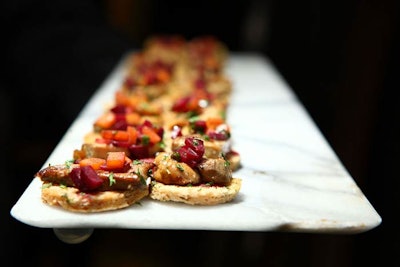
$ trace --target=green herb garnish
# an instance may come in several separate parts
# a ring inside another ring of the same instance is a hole
[[[211,186],[215,183],[213,182],[207,182],[206,184],[207,186]]]
[[[222,158],[225,160],[224,165],[224,167],[230,167],[231,164],[229,160],[227,160],[226,155],[223,153],[221,153]]]
[[[177,161],[180,161],[181,160],[181,156],[179,152],[175,151],[171,156],[171,158]]]
[[[139,176],[141,184],[143,185],[147,185],[145,180],[143,176]]]
[[[74,162],[73,158],[72,160],[66,160],[65,162],[65,166],[68,168],[66,169],[70,169],[71,166]]]
[[[112,172],[111,171],[108,177],[109,181],[109,186],[111,186],[116,183],[116,180],[114,178],[114,173]]]
[[[42,188],[41,186],[42,189],[48,188],[52,186],[52,183],[46,183],[42,184]]]
[[[206,134],[203,134],[202,137],[205,141],[210,141],[210,137]]]
[[[177,163],[176,166],[177,167],[179,171],[184,172],[184,169],[181,164]]]
[[[138,176],[142,185],[146,185],[146,181],[144,176],[140,173],[140,171],[139,169],[136,173]]]
[[[141,140],[142,145],[148,145],[150,142],[150,137],[146,135],[142,135]]]
[[[70,203],[71,205],[71,201],[67,194],[66,193],[61,196],[64,197],[69,205]]]
[[[189,111],[186,113],[186,117],[190,119],[197,117],[198,113],[195,111]]]
[[[140,165],[142,162],[140,160],[136,159],[133,161],[133,165]]]
[[[160,148],[163,149],[167,148],[166,147],[166,144],[162,141],[161,141],[158,143]]]

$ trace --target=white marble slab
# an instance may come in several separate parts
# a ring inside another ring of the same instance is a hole
[[[232,128],[233,147],[242,154],[242,168],[234,174],[243,179],[242,188],[237,198],[231,203],[210,207],[196,207],[174,203],[163,203],[147,200],[124,210],[94,214],[76,214],[42,204],[40,197],[41,182],[38,178],[34,179],[11,210],[11,215],[19,221],[32,226],[48,228],[115,228],[144,229],[171,229],[265,231],[327,232],[356,233],[369,230],[381,224],[381,218],[353,180],[292,91],[267,59],[253,54],[232,54],[227,67],[227,72],[234,84],[234,91],[228,113],[228,120]],[[122,61],[88,103],[44,165],[61,163],[71,158],[73,149],[80,147],[83,135],[90,130],[93,122],[103,110],[103,106],[112,98],[122,79]]]

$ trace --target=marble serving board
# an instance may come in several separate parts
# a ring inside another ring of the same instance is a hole
[[[216,230],[247,231],[282,231],[336,233],[357,233],[367,231],[381,224],[380,216],[354,181],[291,89],[285,82],[268,59],[256,54],[234,54],[230,55],[226,68],[227,73],[233,82],[233,94],[227,114],[232,133],[233,148],[241,154],[242,166],[233,176],[242,178],[242,190],[233,202],[216,206],[192,206],[176,203],[164,203],[146,199],[131,207],[117,211],[92,214],[76,214],[43,204],[40,197],[41,181],[35,177],[12,209],[10,214],[18,220],[31,226],[47,228],[102,228]],[[72,150],[81,146],[84,134],[91,130],[93,122],[104,110],[104,106],[109,103],[122,81],[125,56],[89,101],[43,166],[50,164],[61,164],[72,157]]]

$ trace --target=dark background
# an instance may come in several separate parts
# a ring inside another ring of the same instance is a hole
[[[400,206],[397,198],[398,178],[400,114],[397,93],[400,84],[399,67],[399,11],[396,1],[328,1],[316,0],[294,1],[289,0],[251,1],[163,1],[106,0],[102,1],[3,1],[0,6],[1,52],[0,99],[1,191],[1,258],[33,266],[134,266],[183,265],[216,266],[236,264],[251,264],[255,266],[359,266],[367,264],[400,266],[398,255],[400,241],[394,218]],[[300,99],[347,169],[383,219],[383,224],[367,233],[352,235],[288,233],[267,233],[96,229],[90,240],[78,245],[67,245],[58,240],[50,229],[35,228],[18,222],[9,215],[10,210],[54,148],[93,92],[97,89],[125,52],[133,48],[140,49],[145,38],[156,33],[178,33],[188,38],[211,33],[227,44],[232,51],[256,51],[269,57]]]

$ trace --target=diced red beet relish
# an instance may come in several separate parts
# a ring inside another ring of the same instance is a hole
[[[148,146],[140,145],[132,145],[128,147],[131,154],[130,157],[132,159],[138,159],[149,158],[149,148]]]
[[[123,105],[117,105],[112,108],[111,109],[112,112],[116,114],[126,114],[127,112],[127,107]]]
[[[145,120],[143,123],[143,124],[137,126],[136,129],[140,132],[138,133],[142,133],[143,126],[144,127],[148,127],[153,129],[159,137],[163,138],[164,133],[164,129],[161,127],[155,127],[149,120]]]
[[[153,127],[153,123],[152,125],[151,121],[147,120],[145,120],[142,125],[145,126],[149,127]]]
[[[185,145],[181,147],[176,151],[179,155],[178,160],[187,164],[192,168],[196,166],[201,161],[205,151],[204,144],[202,140],[191,137],[185,139]]]
[[[184,147],[179,148],[177,151],[179,153],[180,157],[179,157],[181,162],[183,162],[187,164],[192,168],[196,166],[199,161],[199,156],[193,149],[184,146]],[[200,159],[201,161],[201,158]]]
[[[110,143],[115,146],[118,147],[128,147],[132,144],[127,141],[111,140]]]
[[[127,77],[125,80],[124,84],[129,88],[131,88],[137,85],[136,81],[132,78],[131,77]]]
[[[214,131],[211,131],[206,134],[208,135],[210,139],[222,141],[228,140],[229,138],[229,134],[225,131],[218,132]]]
[[[204,79],[198,78],[200,79],[195,80],[195,81],[194,85],[196,89],[204,89],[206,88],[206,84]]]
[[[185,139],[185,145],[191,148],[201,157],[203,156],[205,151],[204,142],[200,139],[195,138],[191,137]]]
[[[111,129],[116,130],[121,130],[125,131],[128,126],[128,123],[126,121],[125,114],[117,114],[115,123],[114,124],[111,128]]]
[[[96,189],[102,185],[103,181],[97,174],[95,170],[90,166],[85,166],[81,167],[75,168],[71,170],[70,176],[76,187],[81,191],[85,192],[92,191]]]
[[[186,96],[186,97],[181,98],[176,101],[173,105],[172,107],[172,111],[184,113],[182,112],[188,112],[189,110],[188,105],[190,100],[190,96]]]
[[[195,132],[204,133],[205,133],[207,128],[206,121],[202,120],[196,120],[198,121],[194,121],[191,126],[192,126],[192,128]]]
[[[150,70],[146,72],[145,77],[145,85],[149,85],[156,84],[158,82],[157,77],[155,71],[154,71],[150,69]]]
[[[164,131],[165,130],[161,127],[157,128],[155,128],[157,135],[161,137],[161,139],[163,139]]]
[[[77,188],[81,188],[83,184],[81,177],[81,168],[79,167],[75,168],[73,168],[70,173],[70,177],[72,180],[74,184]]]
[[[117,122],[120,121],[126,121],[126,114],[124,113],[119,113],[115,114],[115,119]]]
[[[136,128],[141,134],[143,127],[147,127],[154,128],[152,123],[148,120],[145,120],[142,124],[137,126]]]
[[[84,166],[82,167],[81,168],[81,177],[85,184],[88,190],[93,190],[99,187],[103,182],[103,180],[99,178],[99,177],[93,167],[89,166]]]

